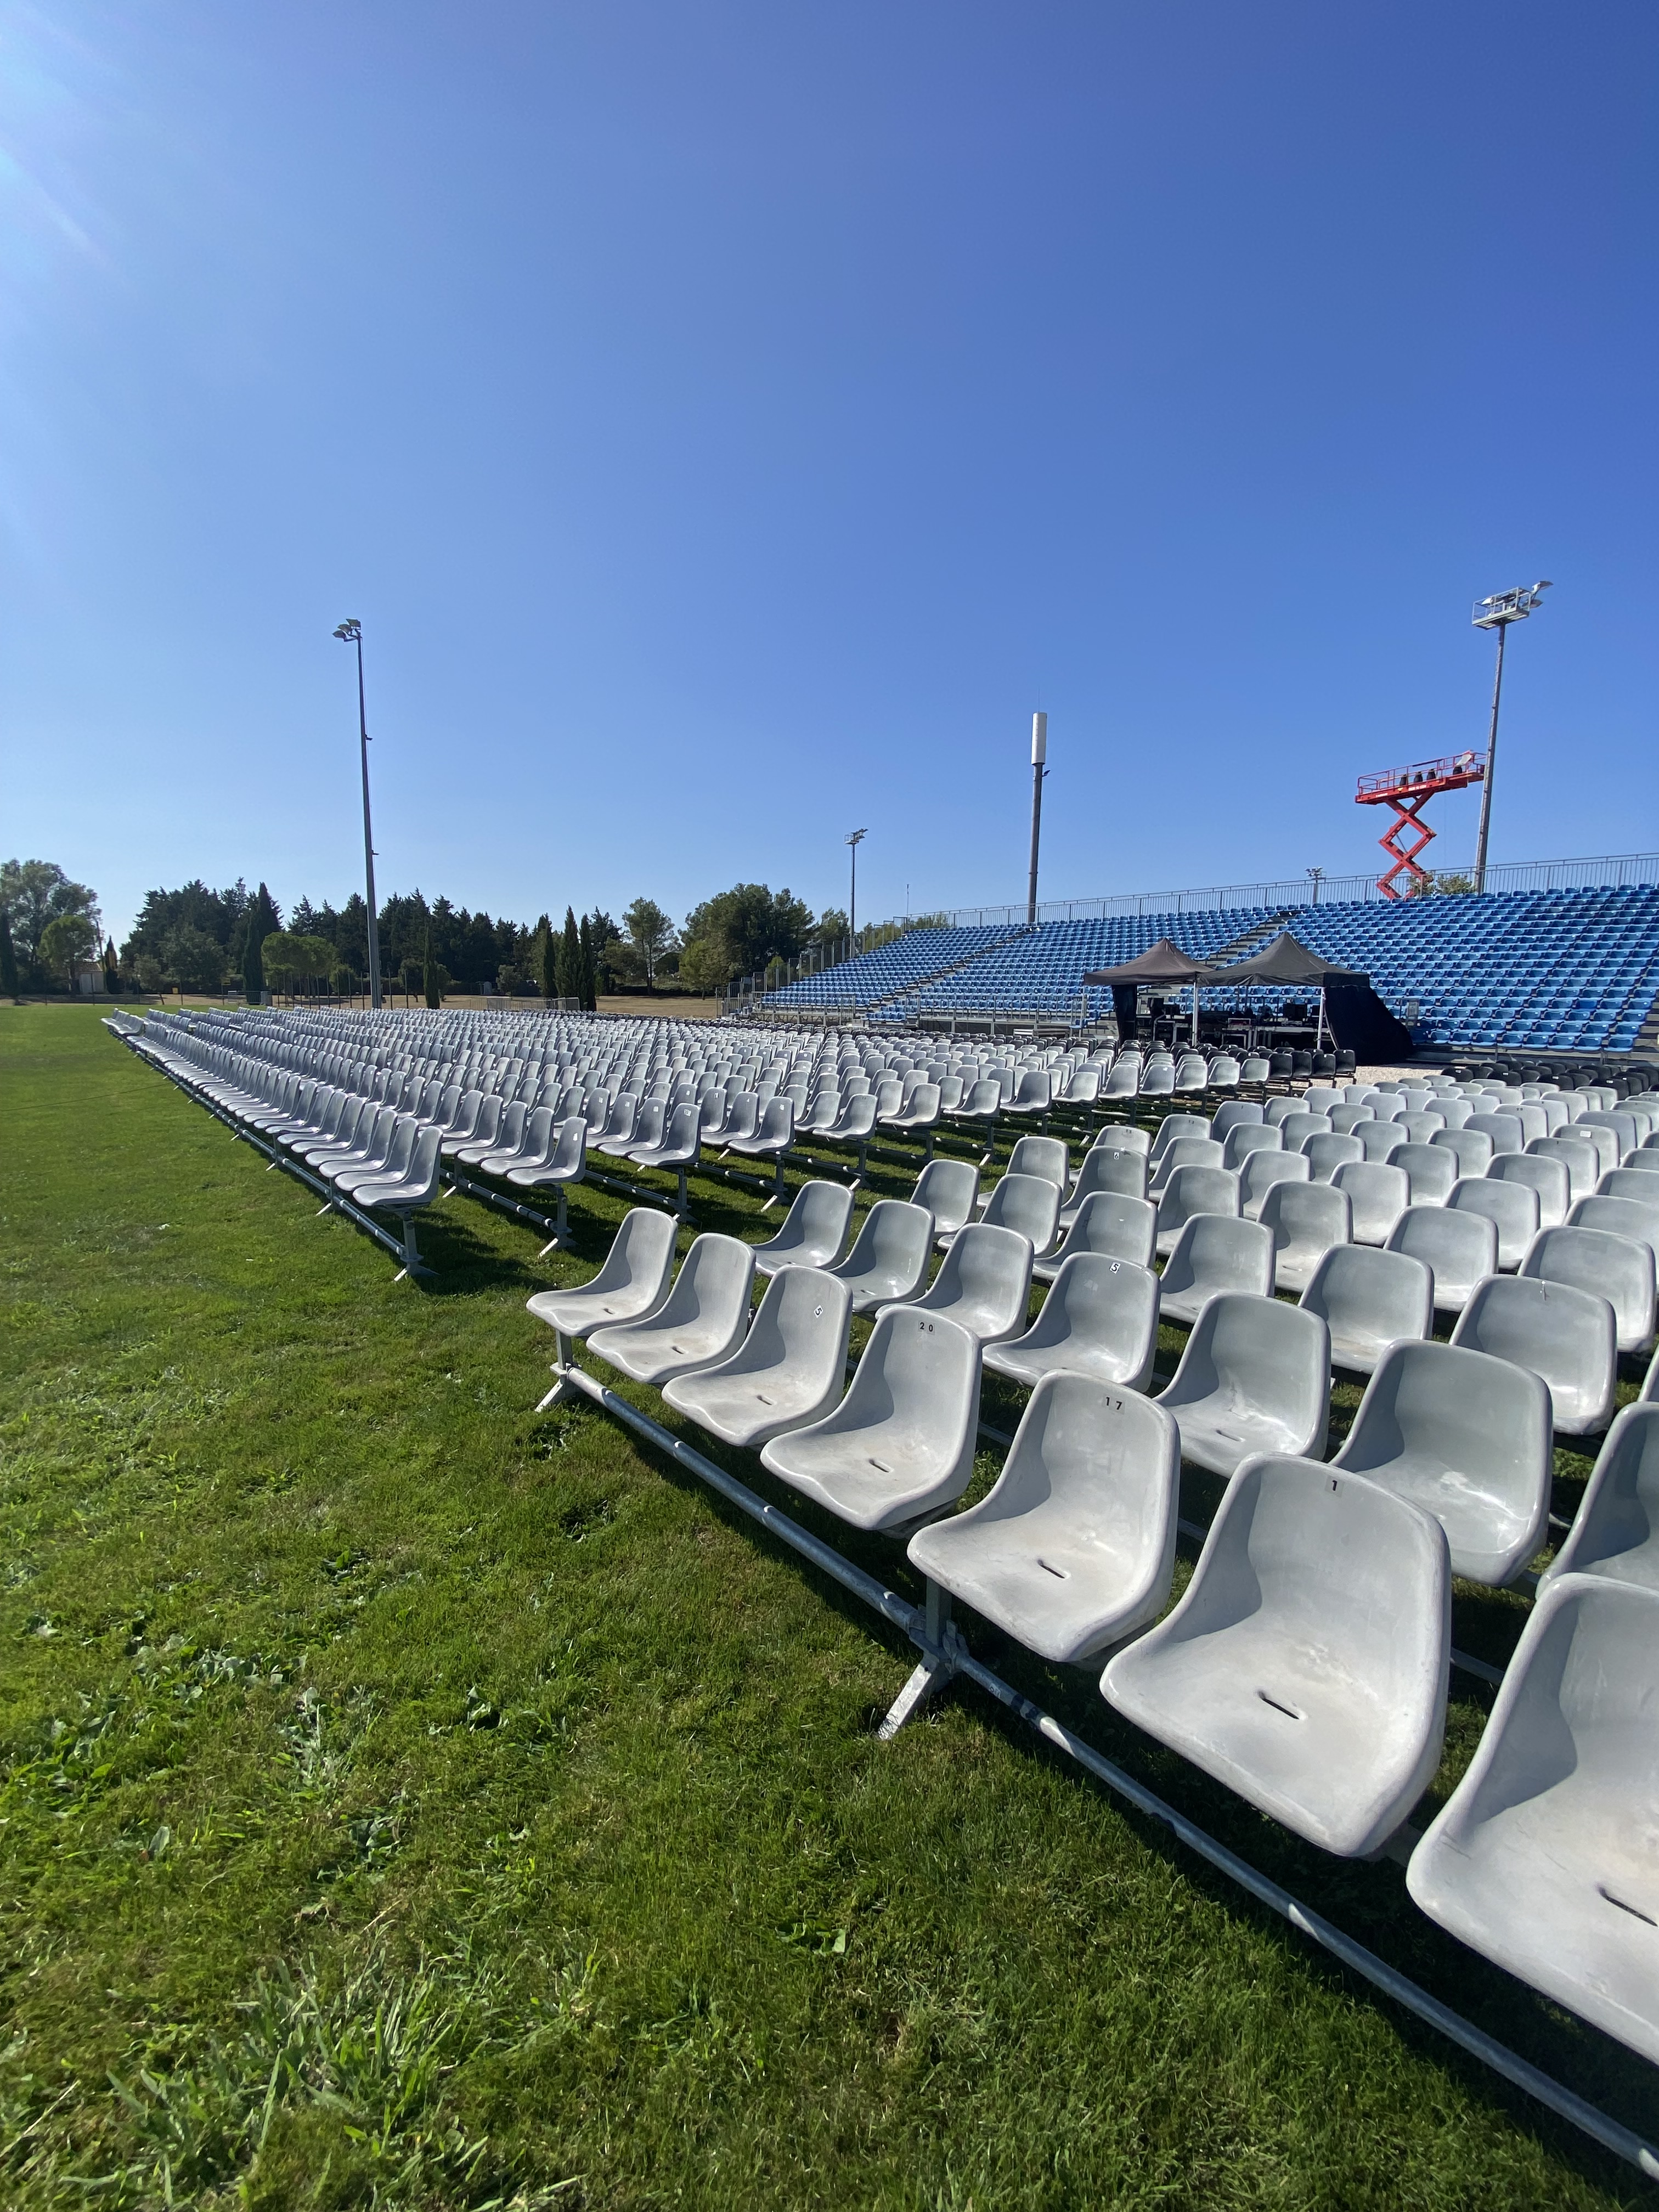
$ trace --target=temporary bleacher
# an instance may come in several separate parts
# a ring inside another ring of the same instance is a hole
[[[1316,953],[1362,972],[1421,1046],[1626,1052],[1634,1049],[1659,996],[1659,885],[1632,885],[1285,907],[1170,910],[1107,918],[1050,921],[1013,933],[993,927],[914,931],[883,948],[773,994],[768,1003],[782,1007],[848,1006],[900,1024],[944,1013],[1097,1017],[1111,1010],[1110,993],[1083,986],[1085,974],[1130,959],[1164,936],[1198,958],[1242,957],[1269,927],[1287,927]],[[1250,999],[1262,1012],[1306,994],[1255,988]],[[1204,993],[1206,1005],[1227,1006],[1233,995],[1224,988]]]

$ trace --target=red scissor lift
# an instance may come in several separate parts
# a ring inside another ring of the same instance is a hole
[[[1396,817],[1379,842],[1394,863],[1378,879],[1378,889],[1386,898],[1399,899],[1430,879],[1429,872],[1419,865],[1418,858],[1437,833],[1419,817],[1426,800],[1441,793],[1462,789],[1484,780],[1486,773],[1486,756],[1469,751],[1360,777],[1355,802],[1363,805],[1388,805]],[[1395,880],[1403,874],[1408,880],[1403,892]],[[1399,842],[1407,831],[1413,833],[1409,844]]]

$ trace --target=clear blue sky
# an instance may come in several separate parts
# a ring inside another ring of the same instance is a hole
[[[365,623],[381,891],[416,887],[517,917],[652,893],[675,913],[741,876],[844,904],[844,830],[863,824],[862,913],[1024,896],[1031,708],[1051,716],[1042,891],[1054,897],[1369,866],[1381,823],[1351,801],[1357,773],[1482,741],[1492,655],[1468,618],[1478,594],[1549,575],[1557,589],[1511,644],[1494,860],[1641,849],[1659,843],[1654,763],[1658,12],[1645,0],[1584,8],[938,0],[426,4],[426,0],[3,2],[0,436],[0,847],[94,883],[118,935],[148,884],[266,878],[278,898],[343,896],[361,883],[354,696],[337,619]],[[1474,799],[1439,804],[1445,864],[1472,849]]]

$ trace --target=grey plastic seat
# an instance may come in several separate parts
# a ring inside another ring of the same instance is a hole
[[[1241,1170],[1247,1155],[1259,1150],[1282,1152],[1284,1148],[1282,1125],[1267,1125],[1264,1122],[1239,1124],[1225,1133],[1221,1164],[1231,1170]]]
[[[1653,1341],[1655,1322],[1655,1259],[1650,1247],[1618,1233],[1584,1225],[1571,1224],[1539,1232],[1529,1245],[1520,1272],[1526,1276],[1571,1284],[1606,1297],[1614,1309],[1620,1352],[1638,1352]]]
[[[1498,1237],[1498,1266],[1502,1272],[1516,1272],[1538,1230],[1539,1206],[1537,1192],[1528,1185],[1483,1177],[1460,1177],[1446,1203],[1449,1210],[1480,1212],[1494,1223]]]
[[[1548,1389],[1537,1376],[1483,1352],[1439,1343],[1396,1343],[1380,1359],[1345,1443],[1333,1464],[1368,1476],[1433,1516],[1447,1532],[1453,1573],[1492,1587],[1506,1584],[1528,1566],[1547,1534],[1552,1462],[1551,1410]]]
[[[1496,1155],[1486,1172],[1490,1181],[1527,1184],[1538,1192],[1540,1227],[1559,1226],[1565,1219],[1570,1199],[1570,1176],[1566,1164],[1557,1158],[1527,1153],[1505,1152]]]
[[[920,1571],[1037,1656],[1055,1664],[1079,1664],[1135,1632],[1160,1613],[1171,1587],[1176,1536],[1180,1443],[1174,1425],[1158,1406],[1079,1374],[1045,1376],[1033,1392],[998,1480],[986,1498],[965,1512],[919,1531],[908,1546],[909,1559]]]
[[[1659,1202],[1644,1202],[1630,1197],[1598,1192],[1577,1202],[1568,1217],[1569,1224],[1606,1231],[1645,1244],[1659,1261]],[[1656,1186],[1655,1199],[1659,1201],[1659,1186]]]
[[[1311,1164],[1304,1153],[1267,1151],[1248,1155],[1241,1176],[1241,1203],[1243,1214],[1250,1220],[1259,1219],[1269,1191],[1284,1184],[1308,1184],[1311,1182]]]
[[[1115,1710],[1298,1835],[1339,1856],[1375,1853],[1407,1816],[1437,1770],[1443,1737],[1450,1654],[1450,1574],[1444,1534],[1431,1518],[1364,1478],[1278,1455],[1249,1459],[1232,1476],[1186,1591],[1169,1616],[1108,1662],[1101,1689]]]
[[[1409,1141],[1402,1118],[1386,1120],[1374,1118],[1351,1133],[1359,1139],[1364,1158],[1368,1160],[1386,1161]]]
[[[1617,1158],[1606,1164],[1617,1166],[1626,1155],[1639,1147],[1646,1134],[1645,1128],[1639,1130],[1633,1115],[1622,1111],[1605,1109],[1583,1115],[1576,1127],[1585,1133],[1599,1130],[1613,1133],[1617,1146]]]
[[[1274,1289],[1274,1241],[1272,1232],[1257,1222],[1212,1214],[1200,1214],[1188,1218],[1167,1261],[1159,1283],[1160,1318],[1191,1326],[1210,1298],[1228,1291],[1268,1298]]]
[[[355,1202],[362,1208],[398,1213],[406,1223],[410,1212],[431,1203],[441,1194],[440,1133],[432,1124],[422,1126],[410,1117],[409,1124],[413,1134],[405,1156],[395,1155],[383,1176],[355,1182],[350,1194]]]
[[[1234,1128],[1247,1126],[1265,1126],[1265,1109],[1263,1104],[1235,1099],[1225,1102],[1218,1108],[1211,1121],[1210,1133],[1215,1140],[1224,1142]]]
[[[1097,1146],[1085,1156],[1074,1187],[1060,1210],[1060,1224],[1067,1230],[1090,1197],[1099,1193],[1114,1193],[1144,1200],[1147,1194],[1147,1155],[1139,1152]]]
[[[481,1172],[507,1179],[514,1168],[543,1168],[549,1164],[558,1145],[562,1126],[551,1107],[539,1106],[531,1109],[524,1120],[517,1145],[499,1147],[475,1163]]]
[[[1100,1093],[1102,1102],[1131,1099],[1138,1095],[1141,1066],[1139,1058],[1129,1054],[1120,1054],[1114,1061]]]
[[[747,1327],[753,1274],[753,1251],[738,1239],[705,1233],[693,1241],[665,1302],[648,1317],[592,1330],[587,1339],[590,1352],[637,1381],[659,1385],[674,1376],[720,1364],[738,1346]]]
[[[1593,1575],[1659,1592],[1659,1405],[1645,1398],[1618,1413],[1607,1435],[1571,1529],[1540,1579],[1540,1587],[1569,1573]]]
[[[1333,1364],[1352,1372],[1371,1374],[1391,1343],[1426,1340],[1431,1334],[1434,1308],[1432,1273],[1424,1262],[1404,1253],[1352,1243],[1330,1249],[1301,1296],[1300,1306],[1322,1318],[1329,1329]]]
[[[1659,1206],[1659,1174],[1652,1170],[1659,1168],[1659,1152],[1650,1155],[1654,1169],[1633,1164],[1644,1157],[1639,1152],[1631,1156],[1632,1164],[1611,1170],[1601,1176],[1593,1193],[1574,1192],[1574,1197],[1591,1194],[1622,1198],[1649,1206]]]
[[[965,1329],[981,1345],[1010,1338],[1024,1330],[1028,1313],[1033,1258],[1030,1241],[1014,1229],[978,1222],[957,1233],[931,1287],[906,1310],[945,1316]]]
[[[1472,1115],[1478,1110],[1475,1102],[1467,1098],[1441,1093],[1437,1094],[1438,1101],[1436,1110],[1439,1112],[1448,1129],[1455,1133],[1463,1130]]]
[[[879,1315],[846,1397],[820,1421],[771,1439],[762,1450],[762,1462],[769,1472],[853,1526],[898,1534],[954,1503],[972,1480],[978,1427],[981,1374],[980,1346],[971,1334],[945,1317],[907,1306],[890,1308]]]
[[[1306,1111],[1300,1099],[1293,1097],[1279,1097],[1264,1102],[1264,1121],[1270,1125],[1279,1125],[1290,1115]]]
[[[1240,1178],[1220,1167],[1188,1166],[1176,1169],[1158,1201],[1158,1252],[1166,1256],[1173,1249],[1188,1220],[1196,1214],[1209,1213],[1237,1216],[1243,1212]]]
[[[757,1449],[770,1437],[819,1420],[838,1403],[845,1381],[852,1298],[846,1285],[816,1267],[791,1266],[773,1277],[746,1335],[735,1352],[718,1366],[678,1376],[663,1386],[665,1401],[722,1440],[740,1449]]]
[[[1501,1358],[1540,1376],[1549,1388],[1554,1428],[1560,1433],[1583,1435],[1605,1427],[1613,1414],[1618,1359],[1614,1314],[1607,1298],[1570,1285],[1522,1276],[1492,1275],[1476,1288],[1455,1329],[1450,1341]]]
[[[1138,1091],[1140,1097],[1169,1097],[1174,1093],[1176,1066],[1173,1060],[1167,1059],[1150,1059],[1140,1072]]]
[[[1596,1152],[1598,1162],[1597,1178],[1621,1164],[1625,1152],[1617,1132],[1600,1121],[1582,1121],[1571,1126],[1567,1133],[1574,1140],[1589,1145]]]
[[[1060,1245],[1050,1257],[1034,1261],[1034,1274],[1052,1281],[1067,1259],[1080,1253],[1093,1253],[1151,1268],[1155,1253],[1158,1211],[1148,1200],[1112,1192],[1096,1192],[1080,1206]]]
[[[1461,1313],[1478,1283],[1498,1270],[1498,1230],[1491,1218],[1479,1212],[1435,1206],[1408,1207],[1397,1222],[1383,1249],[1407,1255],[1429,1267],[1432,1279],[1434,1307],[1439,1312]]]
[[[1005,1102],[1005,1110],[1012,1114],[1048,1115],[1052,1104],[1050,1077],[1046,1070],[1027,1069],[1021,1073],[1014,1094]]]
[[[477,1136],[472,1140],[444,1148],[462,1165],[471,1170],[496,1151],[517,1151],[530,1109],[523,1101],[494,1101],[495,1115],[480,1115]],[[495,1126],[489,1135],[483,1133],[492,1120]]]
[[[1494,1157],[1491,1138],[1484,1133],[1463,1128],[1449,1128],[1435,1133],[1429,1140],[1432,1146],[1446,1151],[1455,1161],[1455,1178],[1464,1176],[1485,1176]]]
[[[1419,1111],[1408,1113],[1401,1118],[1398,1126],[1403,1130],[1409,1143],[1415,1145],[1427,1145],[1436,1133],[1443,1131],[1447,1126],[1444,1117],[1437,1112]]]
[[[765,1102],[757,1126],[749,1135],[726,1135],[725,1149],[751,1158],[779,1158],[788,1149],[793,1139],[793,1103],[787,1095],[775,1095]],[[637,1152],[631,1156],[637,1160],[641,1155]],[[684,1109],[675,1109],[676,1119]]]
[[[1170,1113],[1164,1117],[1150,1146],[1150,1158],[1155,1164],[1174,1143],[1185,1139],[1209,1139],[1211,1124],[1205,1115],[1182,1113]]]
[[[1057,1240],[1060,1192],[1043,1176],[1010,1173],[1002,1176],[991,1192],[981,1218],[983,1223],[1013,1230],[1027,1238],[1036,1254],[1048,1253]],[[939,1237],[936,1241],[947,1249],[962,1231]]]
[[[1289,1152],[1304,1151],[1313,1139],[1334,1133],[1329,1115],[1299,1112],[1285,1116],[1279,1123],[1284,1149]],[[1350,1141],[1360,1141],[1361,1154],[1364,1152],[1362,1133],[1356,1133]],[[1367,1129],[1374,1125],[1367,1123],[1362,1127]]]
[[[930,1134],[937,1127],[942,1116],[942,1091],[939,1084],[924,1081],[915,1085],[909,1091],[898,1113],[887,1118],[886,1126],[901,1133],[927,1133]]]
[[[1201,1052],[1189,1051],[1182,1054],[1176,1066],[1175,1089],[1182,1092],[1200,1092],[1208,1086],[1208,1065]]]
[[[876,1200],[866,1215],[848,1258],[830,1271],[848,1284],[854,1315],[872,1313],[890,1304],[914,1299],[926,1285],[933,1242],[933,1216],[925,1207],[898,1200]]]
[[[1265,1450],[1299,1456],[1321,1453],[1328,1431],[1330,1383],[1328,1332],[1321,1318],[1274,1299],[1225,1292],[1206,1303],[1191,1332],[1175,1376],[1158,1398],[1181,1430],[1182,1456],[1211,1471],[1228,1476],[1251,1454]]]
[[[1352,1242],[1382,1246],[1411,1200],[1410,1182],[1405,1170],[1383,1162],[1366,1160],[1340,1166],[1333,1177],[1334,1184],[1348,1196],[1352,1210]]]
[[[1592,1575],[1573,1575],[1547,1583],[1527,1623],[1468,1770],[1412,1856],[1406,1875],[1409,1893],[1421,1910],[1463,1943],[1656,2063],[1659,2060],[1659,1742],[1652,1721],[1659,1705],[1659,1592]]]
[[[661,1141],[667,1116],[667,1101],[659,1097],[638,1100],[631,1127],[613,1136],[606,1135],[592,1149],[609,1157],[625,1158],[638,1146],[653,1146]],[[734,1100],[728,1103],[733,1107],[740,1102]],[[717,1131],[714,1135],[718,1141],[721,1133]]]
[[[1465,1126],[1492,1137],[1495,1154],[1523,1151],[1524,1146],[1523,1127],[1518,1115],[1505,1112],[1478,1113],[1470,1117]]]
[[[1364,1125],[1374,1121],[1376,1118],[1373,1106],[1367,1104],[1345,1104],[1332,1109],[1328,1116],[1333,1133],[1352,1133]]]
[[[1176,1139],[1160,1154],[1153,1154],[1147,1194],[1155,1199],[1160,1196],[1175,1174],[1188,1165],[1221,1170],[1224,1164],[1224,1147],[1208,1139],[1188,1137]]]
[[[1444,1206],[1458,1177],[1458,1162],[1449,1152],[1428,1142],[1411,1142],[1401,1146],[1392,1157],[1391,1164],[1406,1174],[1409,1186],[1408,1206]]]
[[[1062,1370],[1085,1375],[1117,1389],[1144,1391],[1155,1364],[1159,1317],[1159,1281],[1149,1268],[1097,1255],[1079,1252],[1062,1264],[1036,1322],[1012,1340],[985,1346],[985,1368],[1026,1386],[1036,1385],[1045,1374]]]
[[[1322,1133],[1313,1135],[1302,1150],[1308,1159],[1312,1181],[1330,1184],[1340,1167],[1364,1162],[1364,1146],[1357,1134]]]
[[[1103,1128],[1095,1141],[1094,1149],[1139,1152],[1150,1158],[1152,1139],[1151,1132],[1135,1124],[1110,1122]]]
[[[1064,1139],[1042,1135],[1021,1136],[1012,1148],[1005,1173],[1042,1177],[1054,1183],[1063,1201],[1071,1181],[1068,1149]]]
[[[527,1300],[529,1312],[565,1336],[580,1340],[594,1328],[645,1319],[659,1310],[668,1297],[673,1273],[677,1222],[672,1215],[647,1208],[634,1208],[624,1217],[599,1273],[580,1288],[538,1292]]]
[[[974,1218],[979,1190],[980,1170],[969,1161],[935,1158],[926,1164],[918,1178],[910,1203],[927,1207],[933,1215],[936,1233],[951,1234]]]
[[[1275,1184],[1263,1197],[1260,1220],[1274,1241],[1274,1285],[1277,1291],[1298,1292],[1305,1288],[1328,1249],[1352,1242],[1352,1212],[1346,1195],[1327,1183],[1311,1182]]]
[[[800,1188],[775,1237],[754,1248],[756,1270],[768,1277],[788,1267],[803,1267],[816,1269],[831,1267],[842,1256],[851,1218],[854,1195],[849,1187],[824,1181],[810,1181]]]

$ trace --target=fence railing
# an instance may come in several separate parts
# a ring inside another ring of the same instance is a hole
[[[1300,876],[1276,880],[1142,893],[1127,893],[1043,902],[1036,908],[1039,922],[1136,915],[1356,902],[1385,902],[1374,874],[1336,875],[1305,872]],[[1488,894],[1659,884],[1659,854],[1647,853],[1489,865],[1486,887]],[[963,907],[949,911],[951,926],[1013,926],[1024,921],[1026,908],[1021,905]],[[1437,875],[1472,878],[1472,863],[1455,867],[1437,866]]]

